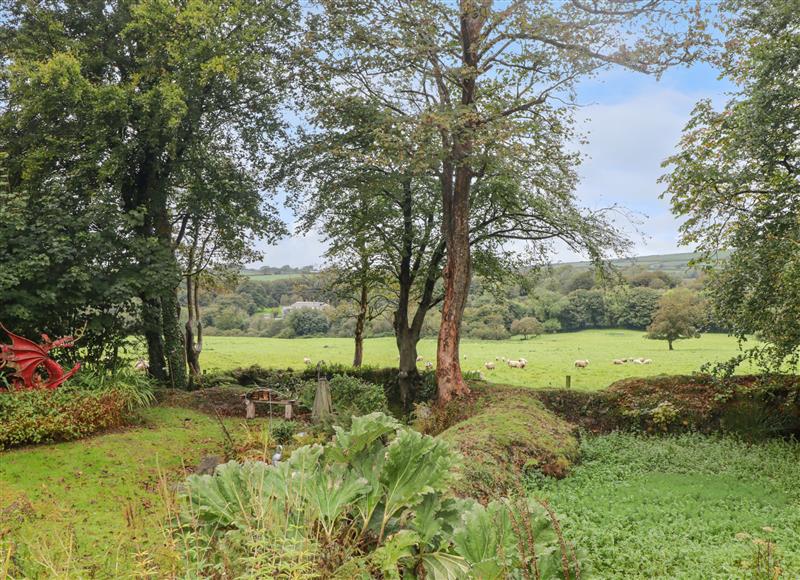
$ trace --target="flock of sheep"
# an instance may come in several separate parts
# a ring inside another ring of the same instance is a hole
[[[504,357],[496,357],[494,361],[506,363],[511,368],[517,368],[524,369],[528,362],[525,358],[513,359],[507,359]],[[617,365],[621,365],[629,363],[646,365],[653,363],[652,359],[639,357],[641,358],[631,358],[613,359],[612,364]],[[590,361],[587,359],[579,359],[574,361],[575,368],[588,368]],[[495,370],[496,366],[495,362],[487,361],[483,366],[488,370]],[[425,368],[429,370],[433,368],[433,363],[430,361],[425,361]],[[309,366],[313,361],[308,357],[304,357],[304,363]],[[417,356],[416,361],[423,362],[423,356]],[[466,354],[463,359],[467,359]]]

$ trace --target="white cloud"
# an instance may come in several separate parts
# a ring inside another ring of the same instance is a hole
[[[634,225],[621,220],[617,224],[628,233],[634,244],[633,255],[643,255],[691,250],[678,246],[678,221],[670,212],[668,199],[658,199],[664,187],[656,181],[665,172],[660,163],[674,152],[684,126],[694,105],[701,95],[654,87],[637,94],[626,100],[612,104],[596,104],[581,108],[578,115],[579,126],[588,133],[588,143],[580,149],[588,156],[579,169],[581,181],[576,193],[583,204],[592,208],[606,207],[617,203],[638,215],[638,223]],[[570,259],[565,255],[558,255],[559,259]]]
[[[263,259],[258,263],[248,265],[252,267],[264,264],[276,267],[286,265],[294,267],[310,266],[322,266],[322,256],[326,247],[322,239],[313,233],[307,236],[294,235],[284,238],[274,245],[268,245],[262,242],[258,244],[258,249],[263,253]]]
[[[579,169],[581,181],[576,193],[582,204],[593,209],[618,204],[634,212],[639,218],[635,225],[620,220],[617,224],[628,233],[634,244],[633,255],[643,255],[689,251],[693,249],[678,245],[678,220],[670,213],[669,200],[658,199],[664,187],[656,181],[665,171],[661,166],[662,161],[675,152],[678,141],[695,103],[703,97],[721,98],[724,86],[704,87],[700,90],[679,90],[653,81],[636,83],[620,76],[611,76],[604,80],[606,85],[620,83],[614,101],[588,105],[577,110],[578,127],[588,136],[588,143],[580,148],[587,157]],[[263,263],[275,266],[283,265],[300,266],[321,264],[325,245],[317,235],[305,236],[290,236],[274,246],[261,248],[264,253]],[[555,251],[555,261],[584,259],[561,247]]]

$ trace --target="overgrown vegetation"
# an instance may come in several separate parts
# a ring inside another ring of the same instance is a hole
[[[463,454],[462,478],[454,486],[460,494],[487,499],[515,493],[524,474],[534,472],[542,476],[564,477],[579,456],[575,427],[546,409],[531,391],[499,387],[488,388],[471,383],[476,399],[468,406],[461,400],[428,411],[428,416],[420,422],[424,428],[442,430],[440,437],[450,443]]]
[[[653,437],[618,433],[581,439],[581,463],[563,480],[530,478],[527,487],[533,494],[546,498],[558,512],[567,536],[585,551],[585,575],[610,580],[657,578],[796,578],[800,570],[800,509],[800,492],[796,483],[800,478],[800,449],[794,441],[775,440],[753,444],[735,438],[694,434]]]
[[[294,451],[289,459],[273,468],[263,463],[230,463],[220,466],[214,476],[190,476],[179,508],[177,545],[184,547],[187,573],[198,576],[273,577],[397,578],[423,574],[431,578],[494,578],[523,573],[532,578],[579,577],[575,552],[562,536],[552,510],[534,500],[496,501],[484,506],[472,500],[453,498],[448,491],[457,459],[444,441],[409,430],[388,416],[377,413],[353,419],[351,430],[336,428],[336,439],[324,446],[305,446]]]
[[[154,399],[152,382],[142,375],[129,371],[118,372],[110,375],[104,372],[84,371],[68,384],[57,389],[15,390],[0,393],[0,449],[25,444],[77,439],[101,430],[120,426],[127,423],[136,409],[149,405]]]
[[[636,378],[619,381],[605,390],[593,393],[559,390],[538,391],[537,396],[551,409],[572,421],[596,432],[607,432],[618,429],[660,433],[688,431],[725,432],[749,439],[761,439],[772,436],[797,434],[800,430],[800,380],[795,375],[747,376],[718,379],[708,375],[676,376]]]

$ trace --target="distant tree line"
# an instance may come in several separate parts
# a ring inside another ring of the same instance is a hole
[[[547,333],[576,331],[593,328],[623,328],[645,331],[652,323],[662,298],[668,290],[680,287],[697,297],[703,280],[688,276],[682,279],[665,272],[631,269],[621,272],[620,277],[601,284],[593,271],[562,265],[538,274],[526,284],[513,281],[499,284],[480,278],[473,279],[464,316],[464,335],[471,338],[497,340],[517,335],[527,337]],[[236,335],[288,338],[316,335],[353,337],[357,317],[352,303],[335,295],[326,283],[324,273],[291,279],[262,281],[246,278],[232,291],[205,294],[202,317],[207,334]],[[369,321],[364,332],[368,336],[388,336],[394,333],[391,316],[385,312]],[[280,307],[307,300],[325,302],[331,305],[324,310],[295,311],[282,318]],[[438,311],[434,309],[421,332],[421,336],[434,337],[438,331]],[[721,330],[720,326],[707,321],[703,329]]]

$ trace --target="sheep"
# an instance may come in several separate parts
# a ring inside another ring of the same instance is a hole
[[[426,361],[425,364],[425,368],[429,370],[433,368],[433,363],[430,361]]]
[[[636,358],[631,361],[635,364],[644,364],[644,360],[646,359],[640,358]]]
[[[311,358],[307,357],[304,357],[303,361],[305,365],[310,365],[312,362]]]
[[[512,368],[522,368],[524,369],[526,365],[526,361],[520,360],[510,360],[510,358],[507,362],[508,366]]]
[[[499,361],[501,359],[499,357],[495,357],[495,361]]]
[[[644,359],[642,362],[642,364],[651,364],[653,361],[650,359]]]
[[[140,357],[137,361],[134,366],[135,371],[145,372],[149,372],[149,363],[144,359]]]
[[[589,366],[589,360],[587,359],[579,359],[574,362],[574,366],[577,368],[585,368]]]
[[[615,359],[611,362],[615,365],[620,365],[625,364],[625,359]]]
[[[521,358],[517,359],[525,365],[527,365],[528,362],[527,359],[520,357]]]
[[[499,359],[503,362],[506,362],[507,361],[506,357],[501,357],[501,359]]]
[[[419,362],[423,360],[423,356],[419,355],[416,358],[416,362]]]
[[[484,365],[487,370],[493,370],[496,368],[494,362],[486,362]]]

